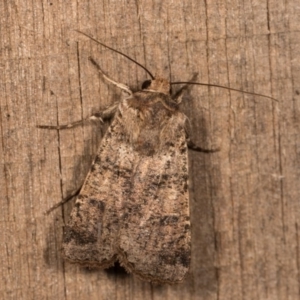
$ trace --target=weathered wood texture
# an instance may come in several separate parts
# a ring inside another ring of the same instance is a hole
[[[300,8],[298,1],[181,1],[117,1],[90,0],[86,1],[0,1],[0,160],[0,179],[1,197],[0,208],[0,299],[7,299],[230,299],[300,299],[299,279],[300,155]],[[107,86],[87,59],[91,54],[112,78],[136,88],[147,78],[144,71],[118,55],[102,48],[73,30],[79,29],[126,53],[145,65],[153,72],[175,81],[188,80],[198,71],[198,81],[214,83],[265,94],[278,98],[279,102],[220,89],[192,86],[184,98],[183,110],[190,119],[193,140],[205,148],[221,146],[221,151],[214,154],[190,153],[190,165],[192,232],[192,262],[190,274],[183,284],[172,286],[152,286],[117,270],[103,271],[90,271],[64,262],[60,255],[63,223],[67,220],[73,202],[47,216],[43,214],[47,209],[80,186],[86,175],[100,142],[104,127],[96,123],[62,131],[36,129],[36,124],[65,124],[86,117],[118,99],[120,93],[114,86]]]

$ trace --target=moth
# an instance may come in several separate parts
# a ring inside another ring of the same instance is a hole
[[[126,55],[95,40],[99,44],[128,58],[146,70],[152,79],[143,83],[142,90],[134,93],[125,85],[115,82],[104,74],[96,62],[91,57],[90,59],[105,79],[125,91],[127,95],[117,104],[98,114],[97,118],[113,117],[112,123],[103,137],[98,153],[79,193],[68,223],[64,228],[63,247],[63,256],[69,261],[90,267],[108,268],[118,261],[129,272],[146,281],[174,284],[183,281],[189,269],[191,257],[191,241],[188,181],[188,144],[194,150],[210,153],[218,150],[201,149],[190,142],[187,132],[187,118],[179,109],[183,88],[173,98],[170,93],[171,84],[166,79],[156,78],[144,67]],[[71,127],[66,125],[58,127],[42,126],[37,127],[61,129]],[[201,84],[193,82],[176,82],[175,84]]]
[[[117,260],[127,270],[146,280],[173,283],[181,281],[187,272],[190,264],[190,221],[189,214],[187,146],[185,130],[186,116],[179,111],[176,103],[169,95],[170,85],[165,79],[157,78],[141,91],[131,94],[120,102],[116,109],[114,118],[101,143],[97,156],[78,196],[68,224],[65,228],[64,243],[64,256],[69,260],[88,266],[111,267]]]

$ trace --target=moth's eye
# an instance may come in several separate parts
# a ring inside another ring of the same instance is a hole
[[[151,84],[151,80],[147,80],[145,81],[144,81],[142,85],[142,89],[147,89]]]

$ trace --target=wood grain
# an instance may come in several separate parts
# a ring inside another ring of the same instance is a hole
[[[0,299],[226,299],[300,299],[299,203],[300,151],[300,13],[297,1],[185,1],[84,1],[34,1],[1,1],[0,6],[0,160],[0,186],[1,190],[0,213]],[[137,90],[147,77],[144,71],[118,55],[102,48],[73,30],[79,29],[138,60],[154,73],[174,81],[188,81],[197,72],[199,81],[224,85],[276,97],[280,102],[221,89],[192,86],[186,94],[182,108],[190,120],[193,140],[203,147],[220,147],[222,151],[212,154],[190,153],[190,166],[192,230],[192,263],[189,276],[183,284],[171,286],[152,286],[128,275],[118,268],[107,271],[87,270],[64,262],[61,257],[62,231],[73,203],[69,203],[48,216],[43,215],[45,211],[82,185],[106,127],[96,123],[58,132],[35,128],[37,124],[65,124],[82,119],[112,103],[121,94],[112,86],[107,86],[87,59],[91,54],[110,77]]]

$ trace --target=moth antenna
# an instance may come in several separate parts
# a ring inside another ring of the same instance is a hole
[[[150,76],[153,81],[154,77],[150,71],[145,67],[141,64],[136,61],[127,55],[119,51],[104,44],[100,42],[91,36],[81,31],[77,30],[74,31],[76,31],[81,34],[82,34],[99,44],[106,48],[111,50],[112,51],[117,53],[125,57],[129,60],[133,62],[137,65],[139,66],[147,72]]]
[[[277,102],[279,102],[280,101],[274,98],[263,94],[251,92],[248,92],[243,90],[232,88],[227,87],[225,86],[214,84],[203,83],[193,82],[172,82],[170,83],[171,85],[178,84],[190,84],[206,86],[216,87],[231,90],[241,92],[247,94],[259,96],[263,97],[268,98]]]

